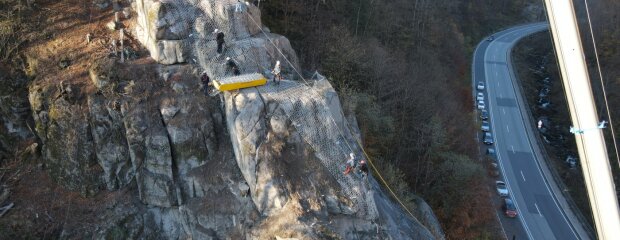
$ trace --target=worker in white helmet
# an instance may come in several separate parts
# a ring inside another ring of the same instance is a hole
[[[272,72],[274,75],[272,81],[279,85],[279,84],[282,79],[281,72],[281,68],[280,61],[276,61],[276,63]]]
[[[212,85],[211,79],[210,78],[207,73],[207,71],[203,71],[201,75],[200,79],[203,85],[203,90],[205,95],[208,95],[209,93],[209,89]]]

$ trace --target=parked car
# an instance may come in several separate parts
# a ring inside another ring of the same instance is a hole
[[[482,110],[485,109],[485,105],[484,101],[478,101],[477,108]]]
[[[483,101],[484,99],[484,94],[482,92],[478,92],[480,93],[477,93],[477,99],[476,97],[477,101]]]
[[[502,197],[507,197],[508,195],[508,190],[505,183],[502,181],[496,181],[496,190],[498,194]]]
[[[486,154],[490,157],[491,157],[495,159],[496,157],[496,152],[494,148],[493,147],[489,147],[488,149],[487,147]]]
[[[481,130],[484,132],[488,132],[490,129],[490,125],[488,121],[482,121]]]
[[[485,132],[483,140],[484,145],[485,144],[490,145],[494,143],[494,140],[491,133],[489,132]]]
[[[498,168],[496,163],[492,162],[490,166],[492,167],[488,169],[488,172],[491,177],[498,177],[500,174],[500,172]]]
[[[513,202],[510,198],[504,198],[503,201],[502,209],[505,215],[509,217],[513,218],[517,216],[517,213],[516,208]]]
[[[480,118],[483,120],[487,120],[489,117],[488,111],[486,110],[481,110],[480,114]]]
[[[485,89],[485,85],[484,82],[479,82],[477,85],[477,89],[479,90],[483,90]]]

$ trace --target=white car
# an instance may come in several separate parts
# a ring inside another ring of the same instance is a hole
[[[482,121],[481,128],[482,131],[486,132],[490,131],[490,125],[488,121]]]
[[[508,195],[508,190],[505,183],[502,181],[496,181],[496,189],[498,194],[502,197],[507,197]]]
[[[485,109],[485,105],[484,101],[478,101],[477,108],[481,110],[484,109]]]
[[[484,90],[485,89],[485,85],[484,82],[479,82],[477,86],[477,89],[480,90]]]
[[[475,98],[479,101],[483,101],[484,99],[484,94],[481,92],[480,91],[477,95],[477,98]]]

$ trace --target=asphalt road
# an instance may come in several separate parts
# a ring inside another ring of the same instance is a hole
[[[542,23],[514,27],[495,34],[495,41],[482,41],[474,53],[473,68],[474,85],[481,81],[487,83],[484,91],[486,107],[490,115],[491,128],[495,141],[495,146],[502,175],[509,188],[509,195],[516,204],[519,219],[522,224],[524,233],[529,239],[587,239],[587,236],[579,236],[582,230],[574,228],[580,226],[571,216],[570,209],[566,208],[558,198],[562,198],[561,194],[555,194],[548,181],[554,181],[549,177],[544,176],[541,166],[544,162],[540,154],[534,138],[527,132],[527,128],[531,123],[525,121],[527,112],[522,111],[522,103],[519,96],[520,92],[513,83],[515,77],[510,61],[510,52],[513,46],[522,38],[533,33],[542,31],[547,29],[547,25]],[[507,234],[508,239],[512,239],[512,234]],[[522,235],[516,239],[526,239]]]

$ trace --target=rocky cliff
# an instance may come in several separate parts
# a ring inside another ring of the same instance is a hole
[[[409,216],[384,193],[371,175],[368,179],[356,174],[342,175],[344,162],[349,153],[362,156],[357,128],[352,116],[343,116],[337,94],[324,77],[305,79],[296,73],[300,68],[295,53],[285,37],[268,32],[260,21],[260,11],[253,5],[234,1],[180,0],[174,1],[136,0],[131,3],[136,16],[126,25],[135,27],[129,33],[148,49],[153,60],[141,59],[122,64],[115,58],[102,58],[92,65],[88,74],[90,82],[60,81],[37,81],[30,85],[28,97],[34,121],[34,129],[42,144],[41,153],[50,176],[68,189],[79,192],[84,196],[94,196],[102,192],[122,190],[136,200],[110,205],[98,211],[98,227],[85,232],[81,229],[63,229],[62,236],[69,238],[91,238],[242,239],[273,239],[277,237],[290,237],[302,239],[423,239],[444,238],[429,208],[421,202],[419,210],[423,224]],[[204,96],[198,77],[204,70],[215,79],[231,75],[223,66],[225,56],[234,58],[242,73],[261,73],[269,75],[269,70],[277,60],[282,61],[287,79],[281,83],[223,93],[214,97]],[[217,55],[213,32],[216,28],[225,33],[226,51]]]

